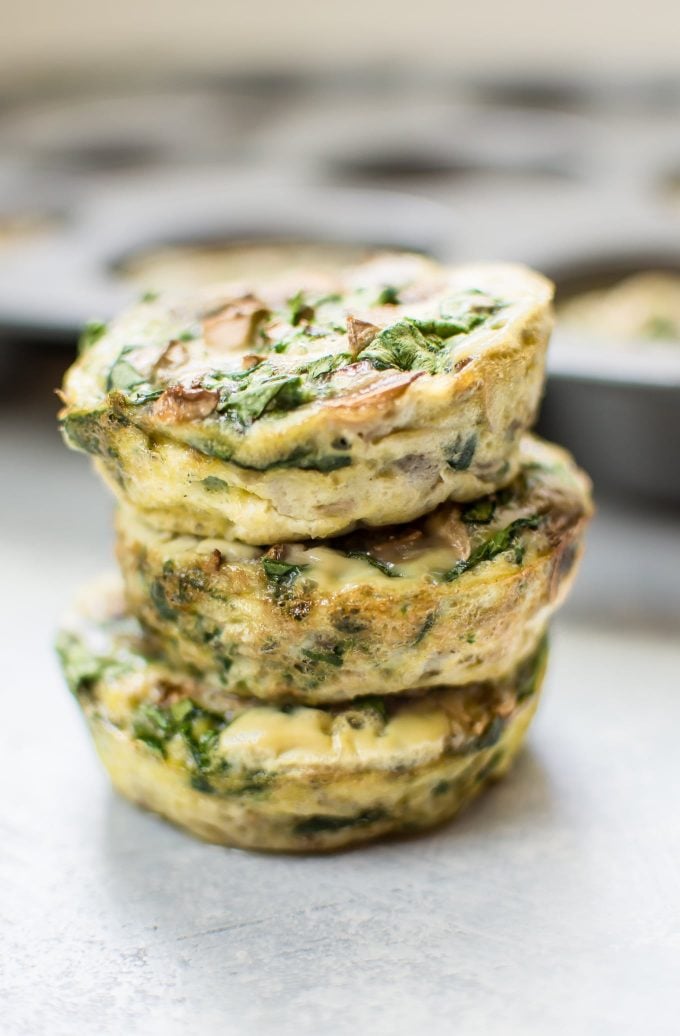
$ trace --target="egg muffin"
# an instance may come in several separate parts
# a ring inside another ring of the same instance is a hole
[[[492,779],[503,775],[520,747],[537,703],[547,655],[543,644],[517,668],[496,681],[432,689],[425,694],[388,698],[365,696],[335,707],[279,706],[226,697],[219,712],[210,707],[200,680],[167,664],[151,651],[137,623],[125,614],[117,587],[99,585],[92,589],[89,600],[60,636],[59,649],[66,678],[84,713],[103,763],[119,793],[211,842],[264,850],[331,850],[390,833],[422,829],[449,818]]]
[[[97,467],[114,492],[159,529],[227,538],[256,545],[332,537],[359,527],[408,522],[450,499],[468,501],[506,485],[517,473],[519,440],[534,420],[543,382],[545,350],[552,322],[552,285],[540,275],[513,265],[476,265],[446,268],[417,255],[384,255],[346,270],[226,285],[174,302],[151,295],[108,327],[93,325],[84,337],[81,355],[65,377],[61,418],[67,443],[96,457]]]
[[[432,514],[404,526],[362,531],[329,541],[274,545],[267,550],[223,539],[203,539],[153,530],[126,507],[118,514],[118,558],[125,582],[128,606],[170,661],[200,674],[213,707],[221,708],[226,694],[284,702],[327,703],[369,693],[389,694],[437,685],[496,679],[534,650],[552,613],[562,602],[572,581],[591,507],[589,481],[564,451],[527,435],[521,444],[519,473],[509,487],[467,505],[445,503]]]

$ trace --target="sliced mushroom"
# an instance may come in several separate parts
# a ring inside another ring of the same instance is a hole
[[[287,547],[286,544],[273,544],[263,555],[263,557],[274,561],[279,561],[283,560],[286,554]]]
[[[220,550],[216,548],[212,550],[205,563],[206,570],[211,573],[216,573],[221,567],[224,559]]]
[[[351,356],[355,356],[365,349],[381,330],[376,325],[353,316],[349,315],[347,318],[347,331]]]
[[[244,370],[248,370],[260,364],[264,360],[263,356],[255,354],[245,354],[241,361],[241,365]]]
[[[186,363],[188,358],[188,352],[186,344],[179,340],[175,339],[170,341],[153,365],[151,371],[154,376],[162,376],[180,367]]]
[[[330,409],[335,417],[344,422],[351,423],[360,423],[382,415],[386,405],[402,395],[411,384],[425,373],[421,372],[405,372],[394,370],[381,372],[376,379],[372,379],[366,383],[365,373],[362,369],[361,374],[364,383],[353,391],[350,386],[340,397],[324,399],[324,406]],[[352,369],[348,367],[343,373],[348,373]],[[363,368],[363,363],[355,366]]]
[[[396,564],[417,556],[423,550],[423,535],[421,529],[413,528],[402,534],[397,534],[390,536],[381,542],[371,543],[370,552],[382,562]]]
[[[204,418],[210,415],[215,409],[219,400],[219,395],[217,391],[200,388],[190,388],[180,385],[175,385],[165,391],[154,404],[153,411],[154,417],[165,423],[180,423]]]
[[[445,507],[438,510],[428,517],[425,523],[425,528],[429,537],[440,542],[453,551],[459,560],[467,560],[471,551],[471,547],[468,528],[461,520],[459,507]]]
[[[209,349],[219,352],[237,351],[252,345],[255,332],[259,323],[270,313],[264,303],[253,295],[249,294],[233,300],[206,315],[202,322],[204,340]]]

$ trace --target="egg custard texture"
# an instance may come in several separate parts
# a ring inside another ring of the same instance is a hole
[[[536,649],[551,614],[562,602],[572,582],[591,508],[589,481],[564,450],[527,436],[520,447],[519,472],[511,485],[470,505],[444,504],[437,511],[406,526],[359,532],[323,543],[279,544],[267,550],[220,539],[203,539],[153,530],[125,507],[118,515],[118,558],[126,586],[128,605],[170,661],[200,673],[213,708],[233,694],[276,701],[329,702],[372,693],[387,694],[437,685],[496,679]]]
[[[519,440],[535,417],[543,381],[545,351],[552,324],[552,284],[526,268],[510,265],[476,265],[446,268],[416,255],[387,255],[338,273],[296,274],[296,279],[226,285],[173,304],[151,296],[107,328],[96,324],[84,338],[81,355],[65,377],[61,418],[67,443],[96,457],[97,466],[118,497],[130,504],[156,528],[240,540],[254,545],[337,536],[360,525],[379,526],[413,520],[449,499],[470,500],[505,486],[517,473]]]
[[[102,761],[118,792],[209,841],[254,849],[293,850],[332,850],[389,833],[421,829],[449,818],[490,780],[502,775],[519,749],[536,706],[545,664],[545,644],[514,670],[496,681],[433,689],[422,695],[387,698],[368,696],[338,707],[276,706],[237,698],[225,699],[219,712],[207,706],[201,682],[154,656],[135,621],[126,616],[116,585],[93,587],[88,601],[60,636],[59,648],[65,675],[84,712]]]

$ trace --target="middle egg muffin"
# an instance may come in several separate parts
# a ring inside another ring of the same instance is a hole
[[[589,481],[564,450],[527,436],[520,447],[520,473],[509,487],[469,505],[449,504],[410,525],[367,531],[329,541],[274,545],[267,550],[224,539],[204,539],[152,529],[128,507],[118,513],[118,554],[129,606],[170,662],[199,671],[213,707],[219,707],[225,693],[276,701],[333,702],[373,693],[388,694],[434,686],[495,679],[535,650],[550,616],[566,596],[580,551],[580,539],[592,510]]]

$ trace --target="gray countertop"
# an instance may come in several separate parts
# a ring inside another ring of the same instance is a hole
[[[11,1035],[233,1034],[455,1033],[485,1036],[676,1034],[680,1010],[680,836],[678,731],[680,727],[680,516],[601,504],[576,592],[557,622],[546,697],[526,750],[512,773],[452,825],[431,834],[326,857],[275,857],[203,845],[113,797],[59,674],[50,645],[59,616],[80,583],[110,562],[110,503],[82,457],[66,453],[54,429],[49,390],[66,358],[29,350],[12,377],[8,362],[0,403],[0,562],[4,693],[0,742],[3,794],[0,809],[0,912],[3,930],[0,979],[3,1031]]]

